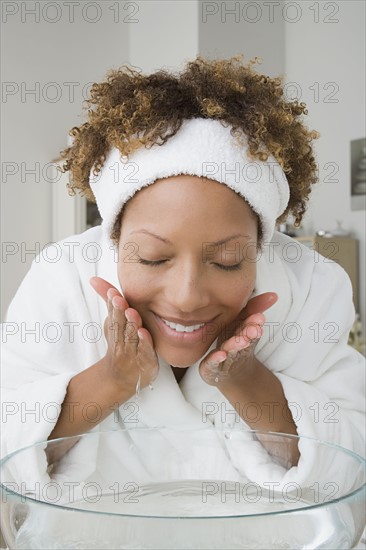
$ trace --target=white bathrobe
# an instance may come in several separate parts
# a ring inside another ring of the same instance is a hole
[[[334,443],[362,454],[365,448],[364,391],[365,365],[363,356],[347,345],[348,335],[355,317],[351,283],[345,271],[336,263],[324,258],[285,235],[276,232],[258,261],[255,295],[270,291],[278,293],[279,301],[265,313],[266,320],[265,331],[256,348],[256,356],[280,381],[297,427],[298,434]],[[47,439],[55,425],[70,379],[99,360],[106,352],[103,324],[107,313],[106,305],[89,284],[90,277],[96,275],[105,279],[120,290],[115,257],[99,226],[52,245],[36,257],[9,307],[2,335],[2,456],[15,450]],[[241,431],[245,423],[233,414],[234,410],[217,388],[207,385],[201,378],[198,371],[200,361],[190,367],[179,384],[168,364],[159,356],[160,370],[152,389],[142,388],[138,401],[134,398],[120,407],[119,424],[114,414],[95,427],[94,431],[121,428],[161,426],[222,429],[229,426],[234,429],[234,436],[229,439],[217,437],[217,448],[223,450],[227,468],[224,479],[248,479],[260,484],[266,481],[307,483],[322,478],[320,467],[328,478],[337,479],[341,485],[347,476],[335,459],[329,464],[323,463],[313,452],[305,437],[300,439],[299,447],[301,455],[298,465],[287,470],[273,460],[253,434]],[[98,461],[103,460],[103,449],[83,441],[69,452],[64,470],[70,478],[78,476],[78,468],[92,472]],[[42,463],[19,464],[21,480],[47,479],[45,456]],[[164,440],[168,446],[177,442]]]

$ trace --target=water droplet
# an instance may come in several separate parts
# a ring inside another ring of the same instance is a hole
[[[214,383],[217,383],[219,382],[219,379],[217,375],[214,381],[216,382]]]
[[[154,388],[152,384],[150,383],[148,387],[149,387],[150,390],[154,390]]]
[[[231,439],[231,433],[229,432],[225,432],[224,435],[225,438],[227,439]]]

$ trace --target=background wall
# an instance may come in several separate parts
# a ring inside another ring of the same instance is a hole
[[[59,10],[54,9],[42,10],[43,2],[2,2],[2,142],[1,149],[2,171],[1,198],[1,235],[2,241],[1,314],[3,319],[9,302],[35,256],[51,239],[51,177],[47,166],[66,145],[68,131],[73,125],[80,124],[82,116],[82,103],[86,96],[90,82],[103,78],[107,68],[127,62],[129,58],[128,25],[123,20],[125,13],[119,13],[119,22],[114,22],[114,12],[101,8],[101,16],[96,8],[68,10],[62,2],[58,2]]]
[[[210,2],[199,0],[199,52],[210,58],[224,58],[243,53],[246,61],[255,57],[261,57],[263,61],[261,65],[257,66],[259,70],[271,76],[276,76],[285,72],[285,21],[281,12],[283,2],[276,2],[281,8],[278,14],[265,6],[272,2]]]
[[[145,72],[149,73],[161,68],[171,70],[181,69],[185,62],[195,57],[198,52],[198,40],[199,36],[198,25],[198,5],[196,0],[181,0],[169,2],[164,0],[156,1],[146,1],[133,2],[138,6],[138,12],[139,24],[129,25],[129,55],[130,63],[141,68]]]
[[[362,319],[365,323],[365,211],[352,211],[350,204],[350,141],[365,136],[365,29],[365,3],[361,1],[318,2],[308,1],[207,2],[202,0],[118,2],[107,1],[93,2],[82,0],[72,10],[65,2],[40,3],[39,15],[35,10],[36,2],[2,2],[2,92],[2,206],[1,214],[2,258],[1,315],[3,320],[8,305],[34,257],[51,239],[51,189],[47,165],[65,145],[69,129],[82,121],[82,103],[91,82],[103,79],[107,70],[128,63],[148,72],[161,68],[178,69],[197,54],[222,58],[244,52],[245,60],[259,55],[264,61],[257,69],[269,75],[285,74],[288,97],[297,96],[308,104],[308,125],[322,133],[316,145],[321,183],[314,188],[304,223],[303,234],[312,234],[319,229],[334,229],[337,219],[360,240],[360,295]],[[26,171],[36,169],[36,175]],[[49,3],[47,11],[41,8]]]

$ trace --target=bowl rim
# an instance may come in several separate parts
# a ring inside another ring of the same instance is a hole
[[[351,450],[334,443],[300,434],[289,434],[281,432],[275,432],[264,430],[248,429],[243,426],[233,428],[212,426],[198,427],[159,425],[159,426],[124,428],[86,432],[82,434],[45,440],[17,449],[0,459],[0,492],[11,496],[20,497],[22,504],[28,503],[35,503],[39,505],[74,513],[76,512],[94,514],[105,516],[171,520],[178,519],[188,520],[239,519],[264,516],[274,516],[314,510],[326,506],[331,506],[342,501],[350,499],[359,493],[366,492],[366,481],[354,490],[336,498],[323,502],[289,509],[248,514],[198,516],[169,516],[107,512],[73,507],[40,500],[9,489],[2,482],[1,475],[3,466],[15,456],[31,448],[67,440],[99,436],[103,434],[108,434],[135,431],[144,431],[148,432],[162,430],[168,430],[176,432],[205,432],[212,431],[217,432],[240,431],[245,433],[269,435],[276,437],[280,436],[289,439],[302,439],[337,450],[351,457],[366,470],[366,459]]]

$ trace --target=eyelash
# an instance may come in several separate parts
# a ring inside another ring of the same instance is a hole
[[[227,266],[220,264],[213,264],[216,266],[220,269],[224,270],[225,271],[235,271],[240,269],[242,264],[242,262],[239,263],[231,266]],[[167,260],[154,261],[150,261],[139,258],[137,263],[140,263],[144,265],[148,265],[154,267],[156,267],[162,264]]]

